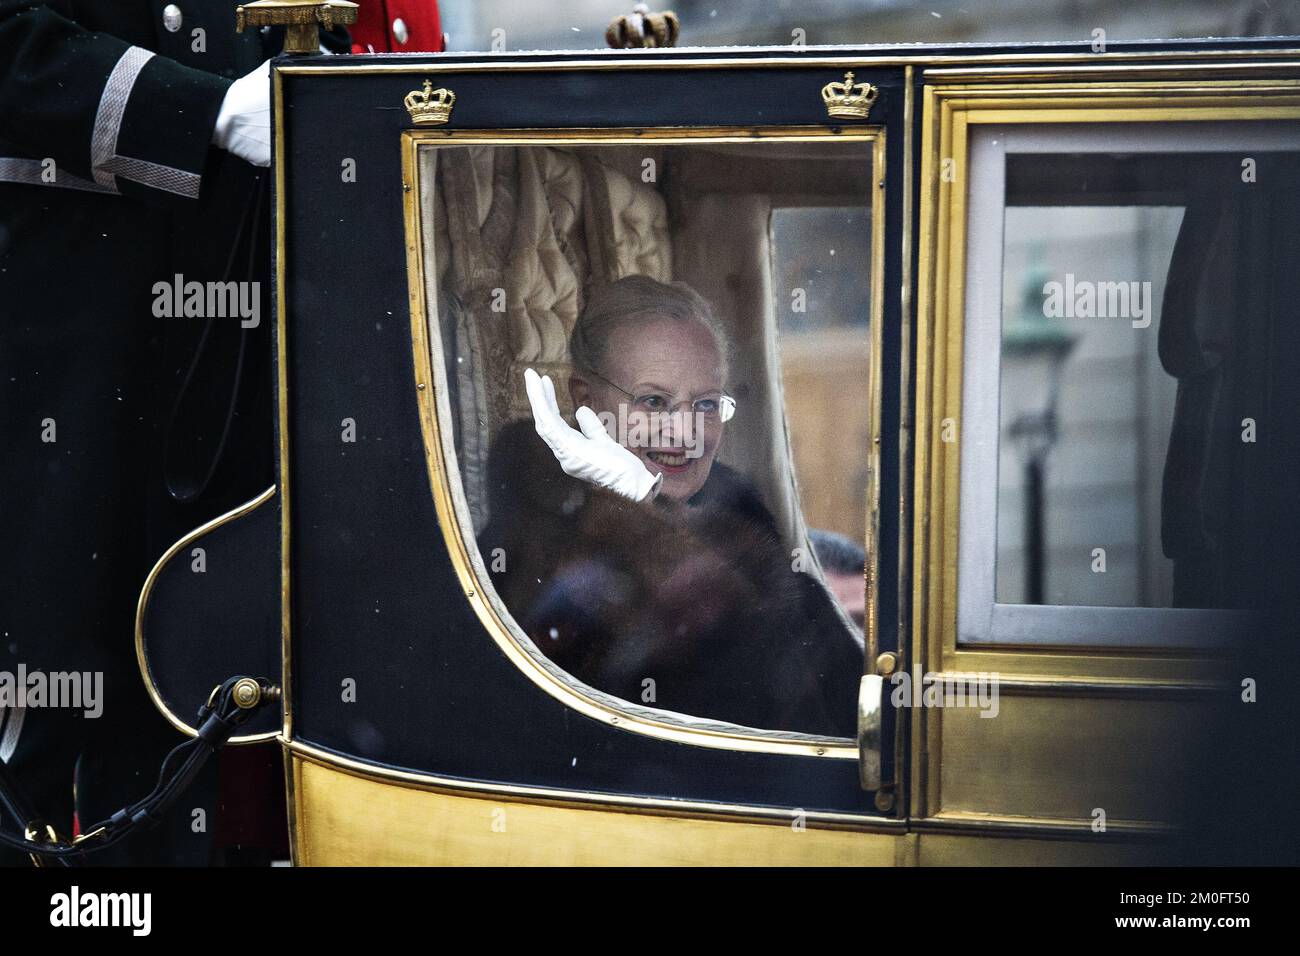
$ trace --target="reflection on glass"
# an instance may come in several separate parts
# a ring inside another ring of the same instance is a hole
[[[871,441],[869,403],[864,399],[870,371],[870,207],[801,207],[776,208],[772,215],[772,254],[786,411],[803,513],[809,527],[837,533],[860,545],[865,539],[868,462],[863,452]],[[821,564],[833,589],[839,583],[853,595],[851,613],[860,618],[861,560],[855,569],[843,558],[836,572],[818,548]]]
[[[429,261],[435,263],[442,351],[446,365],[458,467],[481,558],[506,612],[541,653],[580,681],[633,704],[761,729],[852,737],[863,644],[852,622],[861,605],[851,590],[829,589],[807,531],[799,504],[783,412],[784,398],[815,408],[834,387],[865,396],[866,380],[848,382],[832,368],[782,389],[776,318],[791,311],[790,291],[773,280],[807,270],[801,287],[814,289],[828,329],[866,320],[865,257],[855,264],[861,285],[824,283],[821,262],[862,256],[869,244],[870,144],[683,145],[538,147],[442,147],[426,151],[436,172]],[[775,209],[851,208],[838,218],[844,241],[836,252],[817,229],[774,245]],[[833,530],[863,528],[864,498],[827,485],[817,496],[834,516]],[[862,597],[862,565],[857,557],[857,598]]]
[[[1275,395],[1281,383],[1294,375],[1294,361],[1270,349],[1286,316],[1281,288],[1296,261],[1296,233],[1277,229],[1277,209],[1296,207],[1296,156],[1258,153],[1252,161],[1270,172],[1267,180],[1246,178],[1236,155],[1154,154],[1019,154],[1007,158],[998,491],[997,601],[1004,603],[1146,607],[1254,607],[1267,571],[1260,566],[1270,525],[1282,507],[1266,463],[1279,451],[1258,449],[1258,430],[1267,420],[1274,440],[1295,429],[1280,418]]]

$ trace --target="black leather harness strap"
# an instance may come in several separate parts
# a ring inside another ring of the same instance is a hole
[[[47,858],[65,865],[76,865],[84,853],[106,848],[120,842],[138,829],[158,823],[184,791],[190,786],[210,757],[224,746],[239,728],[263,706],[279,698],[279,688],[264,680],[238,676],[230,678],[217,687],[198,713],[198,734],[173,749],[163,761],[157,786],[142,799],[124,807],[70,842],[63,839],[48,825],[37,821],[5,766],[0,763],[0,804],[8,815],[24,824],[25,836],[21,838],[0,830],[0,844],[29,854],[38,866]]]

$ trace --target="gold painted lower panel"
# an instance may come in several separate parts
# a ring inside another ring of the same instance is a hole
[[[1150,849],[1086,837],[1075,840],[986,834],[971,825],[966,833],[871,832],[813,827],[798,831],[790,825],[580,806],[545,804],[491,795],[460,795],[371,779],[288,752],[295,864],[306,866],[469,866],[492,865],[579,866],[710,866],[1123,865],[1143,862]]]
[[[997,716],[984,719],[975,708],[934,708],[926,716],[938,725],[939,751],[930,755],[939,779],[939,814],[959,812],[1089,822],[1099,807],[1111,822],[1161,823],[1167,810],[1169,781],[1177,778],[1196,748],[1196,728],[1203,725],[1203,703],[1188,699],[1094,698],[1002,695]]]
[[[916,841],[915,866],[1131,866],[1152,865],[1153,851],[1149,845],[1104,843],[1097,839],[1091,842],[1014,838],[995,838],[954,834],[912,834]]]
[[[292,755],[296,863],[305,866],[531,865],[536,866],[803,866],[892,866],[902,835],[808,828],[796,831],[790,824],[702,819],[594,808],[558,806],[485,797],[452,795],[366,779]]]

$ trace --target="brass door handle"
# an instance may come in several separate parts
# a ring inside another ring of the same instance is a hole
[[[867,674],[861,678],[858,699],[858,715],[857,738],[859,757],[860,782],[865,791],[879,791],[882,781],[882,757],[884,678],[877,674]]]

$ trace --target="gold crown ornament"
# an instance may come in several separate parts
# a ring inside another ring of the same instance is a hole
[[[830,117],[848,119],[867,119],[871,109],[880,94],[878,88],[866,82],[854,85],[854,73],[846,72],[843,82],[832,82],[823,87],[822,96]]]
[[[404,99],[404,103],[414,123],[418,125],[442,125],[448,123],[456,98],[455,94],[450,90],[443,87],[433,91],[431,80],[425,79],[422,92],[418,90],[409,92]]]

